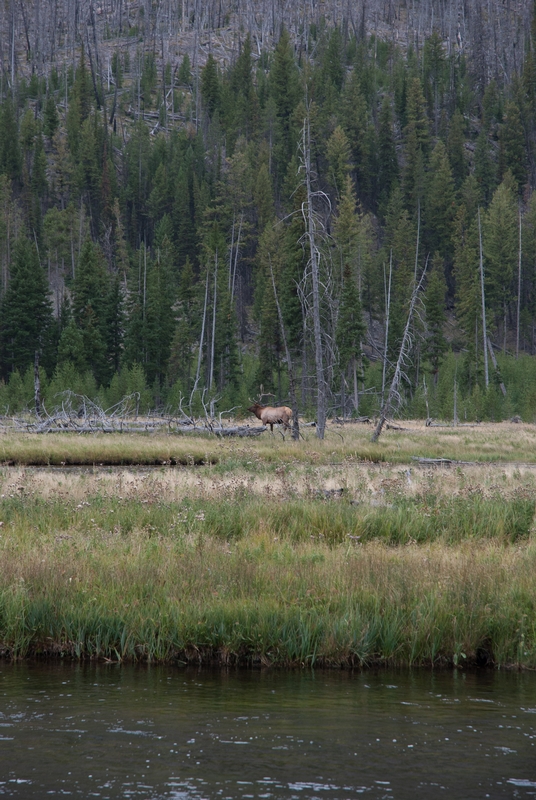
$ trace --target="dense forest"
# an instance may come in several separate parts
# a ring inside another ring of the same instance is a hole
[[[43,404],[51,411],[67,388],[109,406],[138,391],[142,409],[247,413],[251,400],[294,403],[305,416],[377,414],[398,367],[397,399],[401,413],[451,419],[536,419],[536,15],[529,3],[382,3],[203,3],[197,0],[18,3],[9,1],[0,12],[0,414],[34,409],[34,379],[38,370]]]

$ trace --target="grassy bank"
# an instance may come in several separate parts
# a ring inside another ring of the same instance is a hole
[[[21,658],[41,654],[129,660],[275,664],[392,665],[491,664],[536,668],[536,540],[533,527],[536,496],[534,472],[483,467],[452,470],[406,470],[373,466],[305,468],[300,464],[276,471],[251,464],[251,472],[226,470],[219,465],[188,471],[61,472],[3,469],[0,473],[0,645],[5,656]],[[347,479],[342,494],[328,487]]]
[[[277,432],[272,435],[267,432],[250,439],[221,439],[211,435],[195,436],[176,433],[167,434],[96,434],[84,436],[73,434],[29,434],[3,429],[0,435],[0,464],[21,465],[182,465],[186,466],[215,463],[225,464],[228,468],[247,467],[258,461],[268,464],[294,463],[327,465],[338,462],[353,463],[357,461],[407,463],[414,457],[443,458],[461,461],[492,462],[532,462],[536,460],[536,426],[527,424],[489,423],[471,427],[426,427],[423,423],[402,421],[396,425],[402,430],[385,429],[377,443],[371,443],[372,426],[365,424],[328,425],[324,442],[317,439],[313,428],[303,428],[301,442],[295,442]]]

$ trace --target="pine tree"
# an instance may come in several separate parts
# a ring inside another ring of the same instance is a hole
[[[438,252],[442,258],[447,257],[451,248],[451,244],[453,229],[453,222],[456,210],[454,182],[446,148],[441,140],[438,141],[430,157],[429,167],[426,183],[426,192],[424,204],[425,241],[427,245],[428,252]]]
[[[464,153],[464,119],[458,108],[457,108],[451,120],[448,135],[447,150],[456,190],[460,188],[467,174],[468,168],[467,162]]]
[[[351,391],[353,395],[354,408],[357,414],[358,407],[357,380],[363,377],[362,370],[362,342],[365,331],[360,298],[358,288],[351,264],[347,262],[344,267],[341,299],[335,337],[339,355],[339,365],[341,380],[341,404],[343,415],[345,415],[345,396],[346,378],[350,372],[351,384]]]
[[[362,90],[360,75],[356,67],[347,78],[343,90],[337,110],[340,115],[341,125],[348,138],[360,196],[371,198],[373,194],[373,188],[376,184],[376,177],[373,170],[371,146],[373,141],[373,128],[370,123],[367,106]],[[390,157],[384,151],[383,156]]]
[[[430,363],[432,373],[434,377],[434,384],[437,384],[440,365],[447,349],[447,344],[443,330],[446,319],[445,301],[447,288],[444,273],[444,264],[441,255],[436,253],[432,261],[432,267],[428,274],[428,280],[425,295],[426,324],[427,334],[425,348],[425,354]]]
[[[470,211],[463,202],[456,214],[454,242],[454,273],[456,284],[456,317],[458,321],[460,337],[467,353],[465,360],[465,380],[466,388],[470,393],[481,377],[482,341],[482,318],[481,291],[479,267],[479,237],[476,216],[476,208]]]
[[[158,243],[155,256],[148,264],[146,283],[146,295],[144,321],[144,354],[143,362],[148,384],[160,387],[164,384],[167,371],[171,344],[174,331],[174,317],[172,309],[175,301],[176,290],[173,284],[173,248],[167,236],[163,236]]]
[[[176,182],[173,210],[173,218],[176,234],[176,240],[177,254],[179,263],[184,263],[188,257],[194,266],[198,264],[198,240],[193,191],[193,175],[181,167]]]
[[[496,167],[491,157],[489,141],[485,130],[482,128],[476,141],[475,154],[475,169],[474,173],[480,188],[481,200],[486,206],[490,201],[496,186]]]
[[[76,270],[72,293],[73,318],[77,326],[81,330],[84,342],[84,357],[99,384],[106,385],[111,376],[106,350],[107,328],[109,321],[107,304],[109,299],[110,283],[101,250],[88,237],[83,244]]]
[[[527,180],[525,138],[519,109],[515,102],[509,101],[506,105],[502,124],[499,129],[499,175],[500,179],[504,178],[507,170],[511,172],[515,180],[518,194]]]
[[[433,117],[435,124],[435,131],[437,135],[441,107],[443,103],[443,96],[445,88],[448,85],[449,73],[446,62],[442,39],[435,29],[425,41],[423,56],[423,80],[427,97],[430,113]]]
[[[258,170],[253,193],[253,197],[257,213],[258,226],[259,232],[263,231],[268,223],[273,219],[274,213],[274,205],[272,187],[270,176],[267,164],[263,162]]]
[[[221,91],[220,84],[216,62],[212,54],[209,54],[206,64],[201,73],[201,95],[204,107],[210,119],[219,107]]]
[[[192,80],[191,65],[189,55],[186,53],[184,56],[177,74],[177,81],[179,85],[184,86],[190,87],[192,84]]]
[[[9,282],[0,307],[0,327],[1,365],[3,378],[8,378],[11,372],[18,370],[22,373],[33,364],[36,351],[41,354],[41,364],[51,366],[50,339],[53,326],[52,311],[46,275],[39,262],[35,245],[21,235],[15,244]]]
[[[380,211],[384,212],[393,188],[398,184],[399,170],[393,131],[393,120],[389,98],[385,95],[382,105],[379,118],[378,147],[378,203]]]
[[[232,126],[237,137],[243,135],[248,139],[252,136],[257,128],[259,120],[259,106],[253,80],[252,51],[251,38],[248,32],[235,64],[231,71],[229,79],[233,100]]]
[[[343,52],[343,42],[341,32],[338,27],[334,27],[330,33],[328,43],[322,58],[322,68],[324,81],[328,82],[334,87],[337,92],[341,91],[344,75]]]
[[[57,361],[58,366],[62,366],[69,362],[72,364],[76,372],[81,375],[87,370],[89,365],[86,360],[86,354],[84,344],[84,338],[82,332],[76,325],[73,318],[71,317],[61,333],[58,346]]]
[[[57,111],[56,103],[52,95],[48,95],[45,102],[43,126],[43,133],[51,140],[59,126],[59,117]]]
[[[286,167],[292,156],[295,148],[297,136],[293,118],[293,113],[298,101],[298,77],[289,35],[284,28],[274,52],[272,65],[269,76],[269,84],[270,94],[275,106],[275,139],[273,149],[273,153],[277,168],[278,183],[281,183]]]
[[[404,179],[404,191],[409,208],[413,211],[417,209],[418,201],[423,198],[424,186],[424,176],[425,164],[429,149],[430,141],[424,96],[419,78],[414,78],[410,83],[407,100],[407,124],[404,130],[404,146],[405,156]]]
[[[329,167],[329,176],[337,194],[339,198],[344,187],[347,175],[350,170],[350,145],[346,135],[341,127],[337,126],[327,143],[326,147],[326,151]]]
[[[279,233],[272,218],[272,224],[267,225],[259,241],[255,286],[254,314],[259,327],[257,338],[259,344],[258,363],[255,375],[255,383],[252,389],[256,393],[268,393],[281,394],[281,360],[283,345],[271,277],[273,272],[276,287],[280,286],[280,282],[283,265],[283,250]]]
[[[179,380],[184,392],[189,392],[191,387],[193,356],[193,347],[199,336],[199,308],[192,264],[188,257],[181,271],[177,294],[177,301],[175,313],[175,328],[170,348],[170,355],[168,365],[168,377],[171,384]]]
[[[15,114],[15,110],[10,95],[4,101],[0,109],[0,172],[5,174],[12,179],[16,179],[20,177],[21,171],[21,155],[19,145],[19,139]]]
[[[502,321],[504,342],[506,339],[507,311],[514,294],[513,282],[518,256],[518,209],[516,199],[516,184],[511,174],[507,173],[503,181],[495,192],[484,221],[483,236],[484,253],[486,265],[486,287],[489,312],[495,314],[498,326]]]

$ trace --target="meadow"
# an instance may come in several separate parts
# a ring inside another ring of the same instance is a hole
[[[8,432],[0,436],[0,623],[0,652],[7,658],[50,657],[261,665],[363,667],[381,665],[536,667],[536,485],[536,427],[510,423],[453,428],[432,428],[406,422],[385,431],[377,445],[371,445],[369,425],[330,426],[322,443],[307,428],[300,443],[276,435],[244,440],[177,436],[40,436]],[[431,463],[415,457],[455,461]]]

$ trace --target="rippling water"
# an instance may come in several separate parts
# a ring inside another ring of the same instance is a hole
[[[371,673],[183,670],[167,667],[141,668],[112,665],[16,665],[0,664],[0,796],[17,797],[171,798],[185,800],[207,798],[390,798],[518,798],[536,796],[536,675],[487,672],[477,673],[413,671]]]

